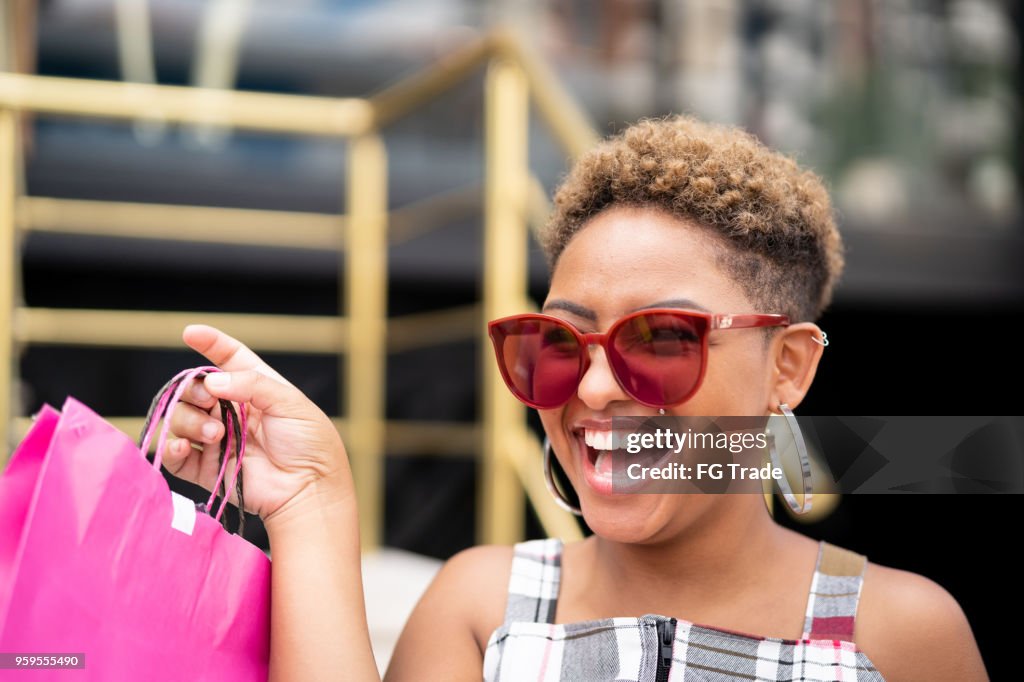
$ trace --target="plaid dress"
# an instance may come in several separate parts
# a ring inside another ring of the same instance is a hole
[[[490,637],[484,657],[484,682],[553,681],[608,682],[724,682],[728,680],[776,681],[781,680],[819,681],[884,682],[884,678],[851,640],[866,560],[863,556],[821,541],[805,614],[804,632],[800,640],[755,636],[659,615],[603,619],[563,624],[553,624],[559,590],[562,543],[558,538],[524,542],[515,546],[505,621]]]

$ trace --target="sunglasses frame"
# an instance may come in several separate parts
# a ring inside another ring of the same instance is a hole
[[[576,392],[591,363],[590,345],[598,345],[604,349],[612,376],[625,394],[635,401],[648,407],[663,408],[679,405],[690,399],[702,386],[707,366],[708,339],[711,332],[718,330],[783,326],[788,326],[790,322],[788,315],[751,313],[735,314],[715,314],[676,308],[646,308],[626,315],[614,322],[606,332],[583,333],[571,323],[561,318],[541,313],[525,313],[499,318],[488,322],[488,334],[491,339],[500,373],[507,387],[519,401],[535,409],[555,409],[563,406],[571,400],[571,396],[558,405],[542,405],[523,397],[512,382],[502,358],[497,332],[498,326],[511,321],[525,321],[534,320],[552,323],[565,328],[574,336],[581,350],[582,360],[576,382]],[[612,361],[612,340],[620,328],[635,318],[657,314],[700,319],[705,321],[704,332],[700,337],[701,363],[699,374],[693,388],[679,401],[666,404],[658,404],[640,400],[625,385]]]

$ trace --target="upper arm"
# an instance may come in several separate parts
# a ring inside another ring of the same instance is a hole
[[[385,679],[391,682],[428,679],[461,680],[480,680],[483,672],[483,647],[490,632],[502,622],[513,548],[498,546],[480,546],[461,551],[445,563],[414,609],[396,645]]]
[[[922,680],[934,681],[951,680],[968,682],[989,680],[970,625],[961,607],[949,592],[932,580],[916,574],[869,563],[863,585],[855,636],[857,643],[886,679],[895,682]]]

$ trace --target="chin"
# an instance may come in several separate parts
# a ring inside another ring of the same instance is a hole
[[[643,544],[662,539],[673,519],[673,515],[658,502],[664,501],[655,495],[621,495],[614,498],[603,497],[595,500],[581,500],[583,514],[588,527],[597,535],[609,541],[632,544]]]

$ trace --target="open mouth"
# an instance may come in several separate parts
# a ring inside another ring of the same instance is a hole
[[[657,451],[646,448],[639,453],[633,454],[627,452],[627,435],[636,432],[632,429],[619,430],[580,428],[572,431],[577,444],[577,450],[581,456],[581,469],[585,483],[595,492],[602,495],[607,495],[640,491],[647,482],[627,477],[627,466],[635,462],[647,467],[657,467],[664,464],[673,454],[671,450]]]
[[[584,429],[583,436],[589,462],[594,468],[596,473],[601,476],[612,476],[612,462],[613,442],[617,440],[613,431],[599,431]]]
[[[587,428],[574,430],[578,450],[581,454],[583,479],[594,492],[603,495],[610,495],[614,492],[627,492],[631,487],[633,482],[625,476],[623,464],[626,454],[625,447],[627,431],[600,430]]]

